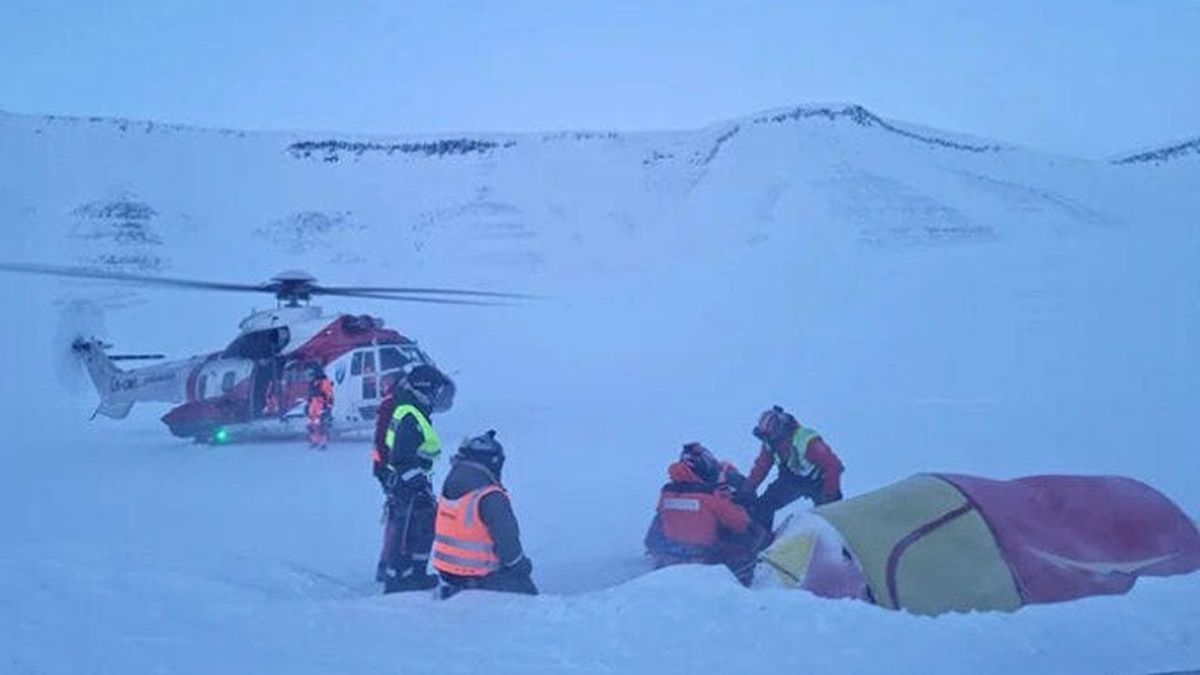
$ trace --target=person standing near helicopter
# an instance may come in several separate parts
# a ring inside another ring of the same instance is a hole
[[[308,423],[309,446],[324,450],[327,446],[329,429],[332,423],[332,411],[334,403],[334,391],[332,382],[325,373],[321,366],[317,365],[313,367],[313,376],[309,386],[307,411]]]
[[[449,382],[441,372],[429,365],[419,365],[392,383],[377,412],[373,470],[386,496],[384,539],[375,579],[384,583],[384,593],[435,588],[439,578],[426,572],[434,539],[434,527],[437,504],[430,479],[434,463],[440,454],[441,441],[430,420],[431,411]]]

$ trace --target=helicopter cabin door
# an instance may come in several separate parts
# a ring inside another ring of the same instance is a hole
[[[363,419],[372,419],[378,406],[378,400],[381,396],[380,385],[377,368],[377,353],[374,347],[357,350],[353,353],[347,390],[348,396],[354,403],[351,409],[356,410]]]
[[[250,400],[251,412],[252,417],[271,417],[281,414],[283,386],[281,360],[277,358],[267,358],[254,361],[252,393]]]
[[[406,350],[396,346],[386,345],[378,348],[366,348],[355,351],[351,361],[348,393],[357,399],[355,407],[364,420],[374,419],[380,400],[385,396],[390,385],[405,372],[409,366],[423,362],[418,351],[414,347]]]

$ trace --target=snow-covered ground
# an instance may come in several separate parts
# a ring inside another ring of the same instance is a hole
[[[107,337],[121,349],[187,355],[226,344],[243,314],[269,298],[155,292],[4,276],[0,310],[8,320],[0,345],[7,388],[0,473],[0,673],[420,672],[766,672],[1150,672],[1200,667],[1200,576],[1142,580],[1131,594],[1019,611],[924,618],[787,591],[746,591],[721,569],[677,568],[646,575],[640,543],[668,464],[683,441],[701,440],[744,467],[756,451],[749,430],[761,408],[779,402],[823,432],[848,465],[844,488],[852,495],[928,469],[1004,478],[1035,473],[1119,473],[1148,481],[1194,514],[1200,513],[1200,448],[1193,429],[1200,398],[1200,210],[1194,199],[1200,164],[1193,154],[1155,163],[1111,164],[1059,157],[883,120],[852,106],[813,106],[756,115],[688,133],[461,134],[441,139],[336,139],[324,134],[248,134],[107,121],[0,116],[0,259],[100,265],[113,269],[249,282],[301,267],[328,283],[434,283],[540,292],[554,299],[522,308],[432,308],[363,301],[327,309],[376,313],[419,341],[460,383],[457,407],[437,421],[448,440],[495,427],[510,453],[506,473],[543,597],[468,595],[443,604],[421,596],[379,596],[372,581],[381,509],[364,444],[339,444],[319,455],[298,444],[198,447],[171,438],[148,405],[123,422],[88,421],[95,395],[64,390],[53,360],[63,302],[83,297],[106,306]]]

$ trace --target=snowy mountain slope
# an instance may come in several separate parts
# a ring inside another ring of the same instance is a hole
[[[847,212],[851,236],[889,241],[938,242],[993,235],[1000,211],[1026,216],[1007,228],[1097,223],[1124,215],[1111,203],[1082,209],[1075,194],[1098,195],[1087,182],[1104,179],[1095,166],[1062,168],[1061,162],[993,144],[898,126],[855,106],[829,106],[764,114],[690,133],[652,134],[557,133],[538,136],[474,136],[396,140],[241,134],[122,122],[5,117],[5,155],[31,160],[8,187],[8,208],[52,227],[61,227],[64,212],[138,192],[129,201],[157,210],[157,219],[184,231],[237,219],[242,236],[316,213],[403,237],[410,257],[433,239],[444,245],[492,239],[478,254],[488,266],[505,267],[505,261],[535,261],[552,251],[560,259],[606,229],[628,237],[663,220],[662,210],[704,205],[705,196],[721,200],[720,217],[762,220],[787,197],[804,198]],[[520,236],[501,242],[479,209],[508,209],[512,226],[526,222],[537,226]],[[520,237],[551,235],[567,236],[576,246],[531,245]],[[909,223],[871,217],[882,212],[934,221],[918,231]],[[370,248],[352,240],[335,252],[353,260]],[[50,172],[62,190],[41,201]],[[737,172],[748,189],[730,191],[729,172]],[[89,170],[95,161],[104,163],[102,174]],[[244,180],[246,175],[270,176],[270,180]],[[1030,213],[1042,215],[1041,222],[1028,223]]]
[[[551,294],[555,300],[520,309],[470,310],[363,303],[330,308],[378,313],[417,339],[460,381],[459,404],[438,422],[447,440],[495,426],[511,454],[506,474],[545,598],[373,598],[379,498],[367,470],[367,448],[346,444],[320,456],[286,444],[198,449],[168,438],[149,405],[124,423],[86,421],[93,395],[63,396],[50,362],[60,303],[82,296],[107,305],[107,336],[123,348],[188,354],[226,343],[244,311],[269,299],[154,292],[6,277],[1,307],[14,323],[0,340],[6,373],[24,392],[9,401],[0,462],[1,556],[0,650],[14,672],[393,672],[401,650],[417,665],[467,671],[484,662],[499,670],[765,670],[780,665],[823,672],[967,671],[1150,672],[1200,664],[1200,586],[1195,578],[1152,580],[1128,595],[998,615],[922,619],[786,593],[748,593],[718,570],[678,569],[641,577],[640,542],[667,464],[682,442],[699,439],[745,467],[754,454],[749,428],[763,406],[782,402],[825,433],[847,463],[846,490],[855,494],[922,470],[949,470],[1003,477],[1043,472],[1120,473],[1144,479],[1200,514],[1194,411],[1200,406],[1200,238],[1185,166],[1168,170],[1069,159],[881,119],[859,107],[836,105],[772,111],[685,133],[452,134],[445,137],[373,138],[211,131],[133,122],[0,116],[0,209],[4,257],[248,281],[300,266],[327,282],[481,284]],[[778,641],[785,628],[824,648],[812,653]],[[73,651],[59,648],[62,635],[80,636]]]

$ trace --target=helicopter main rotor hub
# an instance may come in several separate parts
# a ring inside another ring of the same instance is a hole
[[[279,305],[287,307],[299,307],[303,301],[306,305],[311,299],[312,293],[316,278],[302,271],[293,270],[282,272],[271,279],[269,283],[263,289],[274,293]]]

